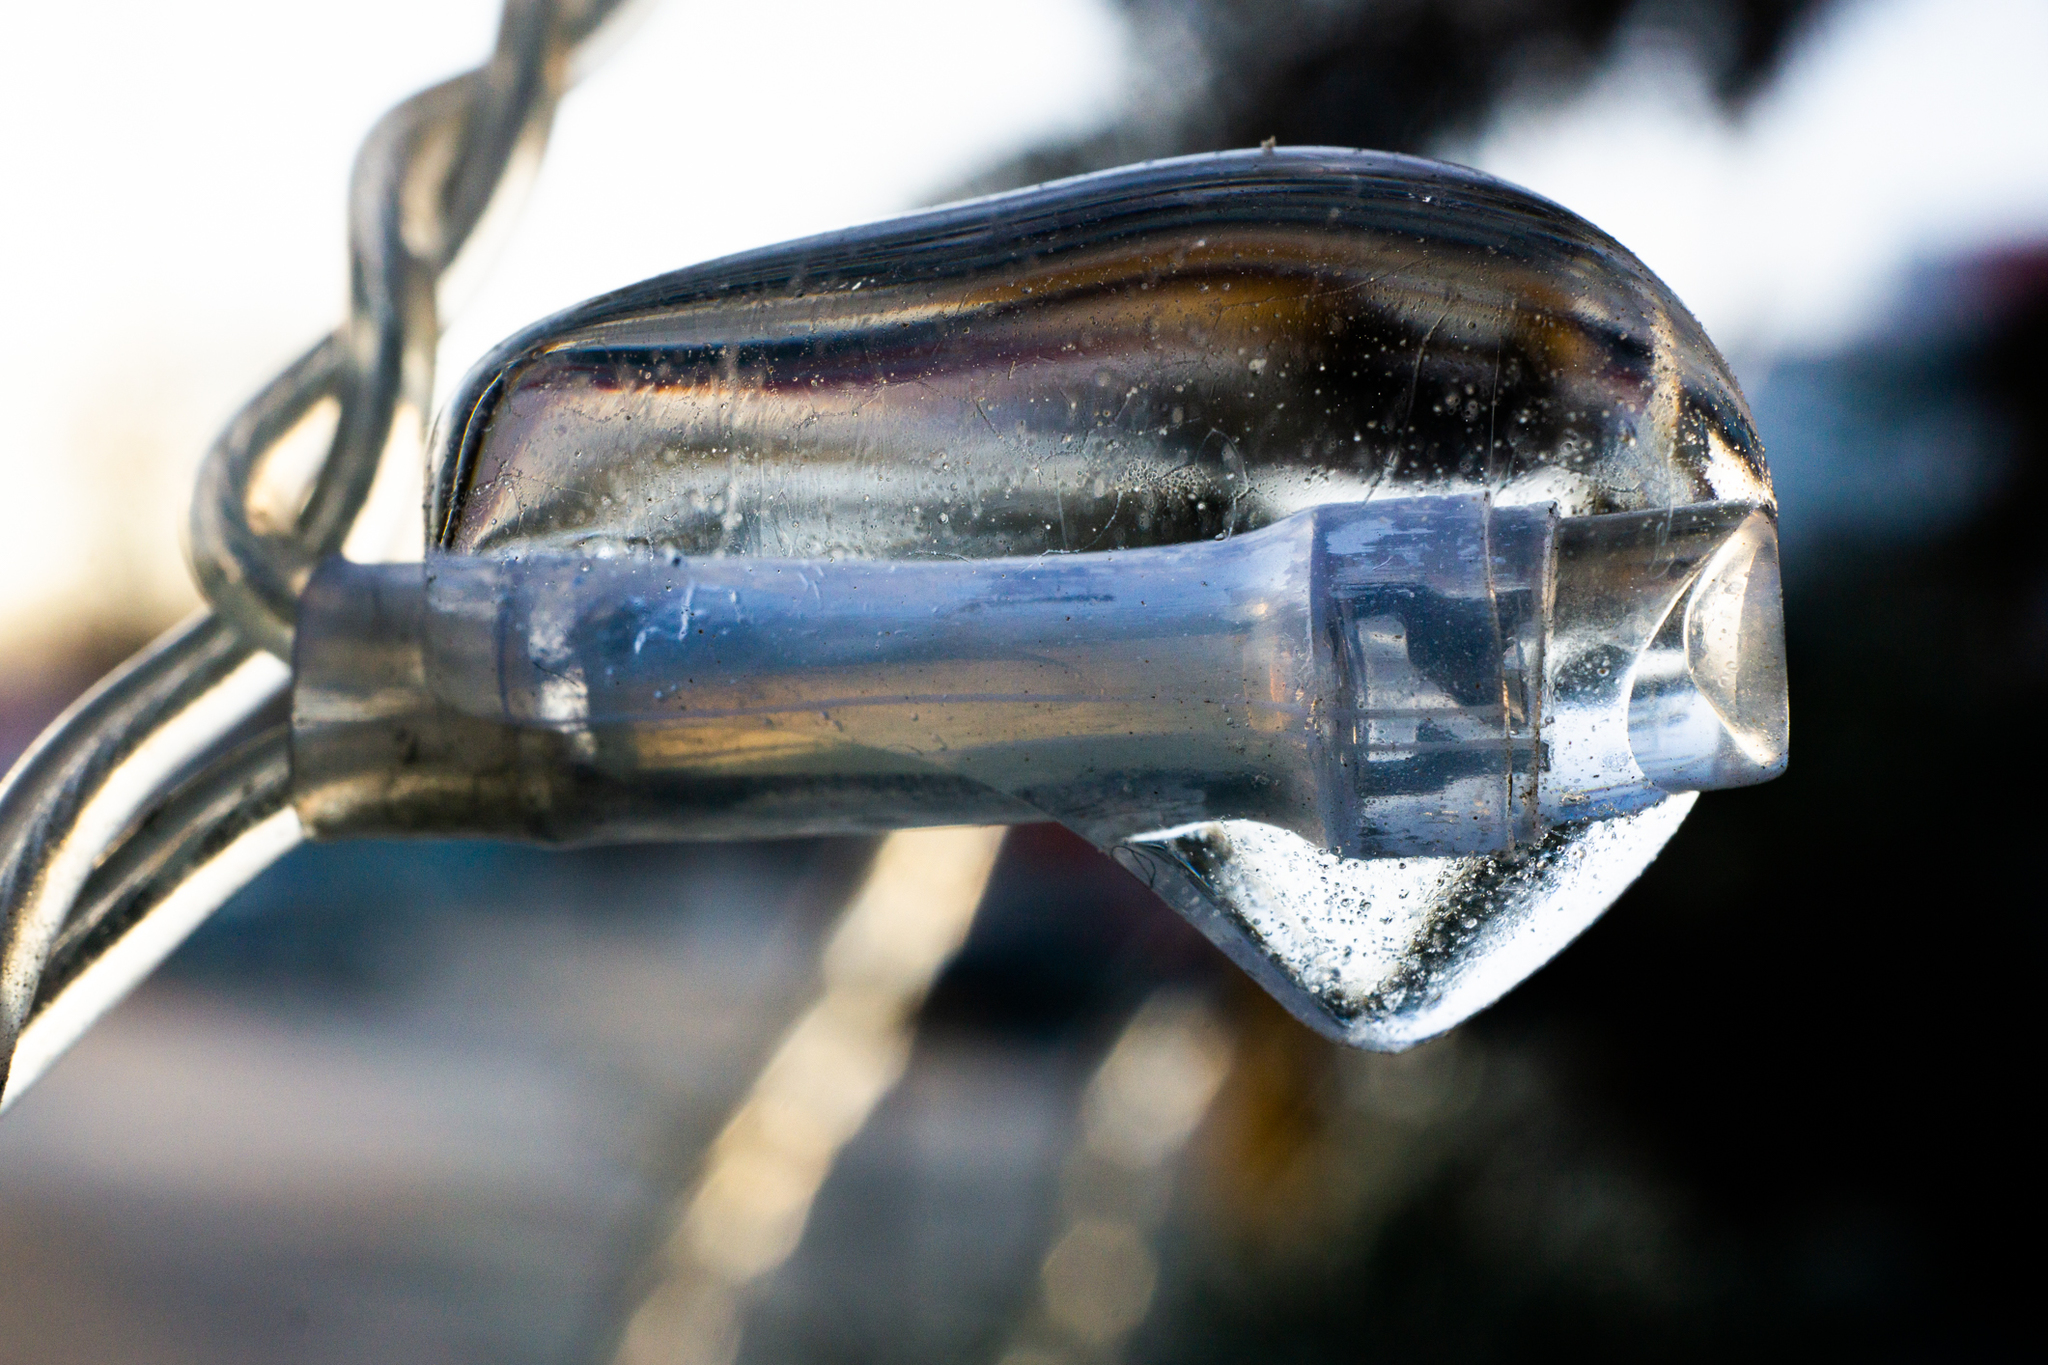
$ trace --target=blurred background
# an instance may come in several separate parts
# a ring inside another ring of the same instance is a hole
[[[1114,866],[1051,827],[1013,835],[968,933],[914,1018],[905,1073],[817,1175],[802,1238],[708,1316],[670,1315],[648,1359],[761,1361],[1636,1360],[1803,1354],[2006,1360],[2027,1315],[2035,1155],[2022,1100],[2042,1039],[2031,997],[2044,949],[2030,775],[2045,741],[2019,722],[2048,698],[2048,556],[2026,510],[2048,486],[2048,438],[2034,410],[2048,356],[2048,7],[2026,0],[1046,0],[1026,5],[663,2],[565,106],[526,214],[441,346],[440,386],[525,321],[599,291],[711,256],[968,194],[1148,157],[1279,139],[1444,155],[1528,185],[1608,229],[1674,286],[1727,354],[1753,403],[1781,495],[1797,744],[1789,777],[1706,800],[1640,884],[1553,965],[1458,1033],[1399,1058],[1340,1052],[1283,1016]],[[682,1270],[662,1248],[707,1174],[706,1150],[819,991],[819,953],[872,848],[828,842],[550,853],[493,844],[308,847],[249,887],[0,1123],[0,1336],[7,1358],[43,1361],[599,1361]],[[162,4],[18,7],[0,117],[0,747],[10,757],[99,672],[197,605],[177,540],[197,459],[241,399],[342,315],[344,185],[355,145],[382,109],[482,56],[496,27],[490,0]]]

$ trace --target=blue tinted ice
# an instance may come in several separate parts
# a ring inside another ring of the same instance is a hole
[[[860,826],[872,804],[925,780],[1061,820],[1109,846],[1196,821],[1256,819],[1349,858],[1474,853],[1529,840],[1539,824],[1537,781],[1542,647],[1556,520],[1548,507],[1494,509],[1480,496],[1325,505],[1235,538],[1114,552],[980,560],[588,559],[541,553],[510,559],[436,555],[429,568],[428,606],[435,619],[427,680],[438,697],[465,713],[631,744],[636,771],[705,783],[798,776],[832,782],[806,818]]]

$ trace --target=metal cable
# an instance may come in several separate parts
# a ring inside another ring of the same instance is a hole
[[[79,895],[76,909],[54,942],[14,1052],[9,1085],[0,1110],[21,1094],[89,1026],[157,966],[221,903],[304,838],[290,803],[289,729],[281,724],[236,747],[171,791],[97,869]]]
[[[218,613],[186,624],[134,657],[51,725],[0,786],[0,1105],[21,1093],[7,1071],[32,1009],[67,1022],[71,1034],[39,1033],[40,1069],[154,965],[124,958],[133,974],[118,982],[80,962],[67,981],[94,981],[92,1011],[66,1005],[70,985],[49,996],[39,986],[51,953],[93,871],[188,772],[208,781],[231,769],[225,738],[286,686],[296,596],[320,559],[338,550],[366,499],[403,403],[425,413],[439,329],[434,287],[528,148],[537,152],[577,57],[627,8],[617,0],[507,0],[495,51],[483,67],[414,96],[378,121],[358,156],[350,187],[351,303],[349,322],[266,385],[227,428],[203,467],[191,524],[195,575]],[[332,396],[342,403],[335,436],[290,534],[265,534],[250,524],[250,502],[270,449],[318,402]],[[191,806],[192,836],[231,815]],[[296,816],[282,806],[273,819],[290,824],[296,842]],[[273,838],[272,858],[290,846]],[[222,900],[234,886],[213,885]]]
[[[501,26],[500,47],[486,66],[415,95],[378,120],[357,157],[350,190],[351,302],[349,322],[266,388],[216,444],[202,468],[192,510],[191,544],[195,573],[210,602],[252,643],[288,659],[297,596],[319,561],[339,549],[369,493],[401,406],[424,412],[431,392],[434,346],[440,334],[433,285],[481,216],[488,195],[471,186],[497,187],[529,128],[546,126],[557,96],[547,72],[560,67],[544,0],[511,0]],[[341,415],[325,459],[289,534],[259,532],[250,521],[251,493],[270,447],[315,403],[329,395],[341,399]],[[422,182],[438,175],[454,188],[454,221],[442,209],[447,197]]]
[[[90,872],[158,793],[234,725],[283,689],[289,675],[271,655],[259,656],[220,618],[205,616],[172,631],[98,685],[57,720],[16,764],[0,796],[0,934],[0,1018],[9,1052],[36,992],[47,952]]]

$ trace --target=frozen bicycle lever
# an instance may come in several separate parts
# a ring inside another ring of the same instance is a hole
[[[1194,158],[1109,172],[718,262],[619,292],[540,324],[477,367],[437,439],[425,566],[326,565],[298,611],[290,784],[293,816],[315,837],[412,831],[574,839],[720,837],[1056,817],[1118,854],[1306,1020],[1353,1043],[1396,1047],[1450,1027],[1545,961],[1641,871],[1700,790],[1765,779],[1782,767],[1787,732],[1773,504],[1756,436],[1732,378],[1689,316],[1627,252],[1563,210],[1472,172],[1405,158],[1305,149]],[[92,934],[146,923],[159,888],[102,908]]]

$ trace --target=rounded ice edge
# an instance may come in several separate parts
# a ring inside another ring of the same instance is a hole
[[[1345,858],[1320,849],[1291,832],[1250,821],[1215,821],[1139,836],[1111,850],[1118,861],[1168,901],[1302,1022],[1335,1041],[1376,1051],[1401,1051],[1454,1028],[1503,996],[1555,956],[1605,911],[1661,851],[1698,799],[1683,792],[1627,816],[1554,826],[1538,841],[1490,855],[1367,860]]]
[[[1789,758],[1789,695],[1777,531],[1772,518],[1761,509],[1748,515],[1706,560],[1674,604],[1639,659],[1630,688],[1628,730],[1630,752],[1645,776],[1661,790],[1677,793],[1728,789],[1766,782],[1783,773]]]

